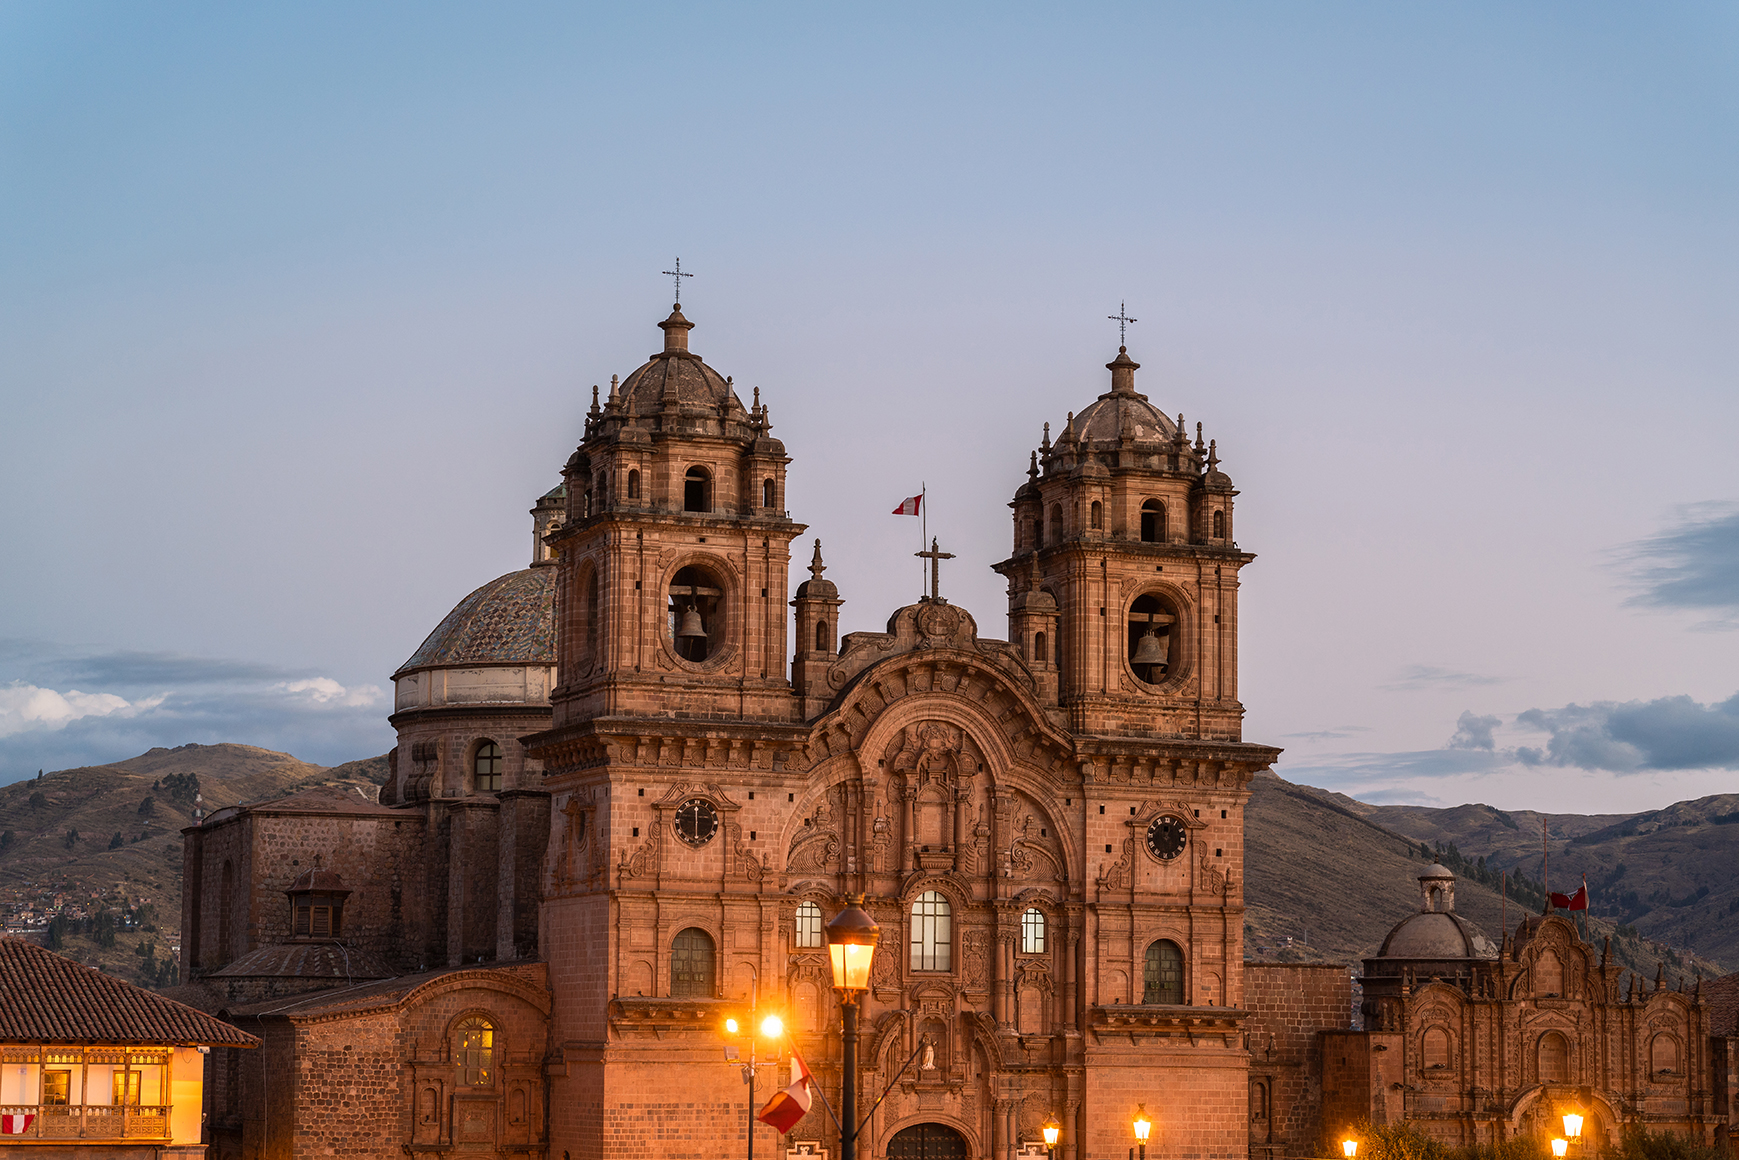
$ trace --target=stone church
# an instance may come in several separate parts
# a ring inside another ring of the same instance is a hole
[[[801,543],[808,576],[792,590],[790,561],[805,529],[786,508],[787,471],[803,467],[771,433],[770,411],[693,353],[680,306],[661,322],[662,350],[594,401],[559,485],[536,502],[531,567],[493,580],[463,600],[395,674],[396,750],[378,803],[323,790],[215,814],[187,833],[184,961],[209,1006],[263,1039],[261,1051],[213,1062],[213,1160],[393,1154],[584,1158],[735,1155],[750,1145],[749,1045],[722,1032],[725,1014],[775,1010],[836,1108],[841,1081],[838,1002],[831,987],[822,924],[859,893],[884,933],[862,1015],[860,1157],[1042,1156],[1040,1125],[1055,1116],[1068,1160],[1123,1154],[1144,1107],[1157,1154],[1230,1160],[1251,1151],[1250,1005],[1242,945],[1244,816],[1249,783],[1280,751],[1243,741],[1237,671],[1240,571],[1255,558],[1234,541],[1234,488],[1216,448],[1136,390],[1137,365],[1120,347],[1106,386],[1032,453],[1011,502],[1006,641],[938,592],[888,615],[884,632],[839,632],[848,587],[828,578],[820,544]],[[787,1138],[755,1126],[761,1154],[836,1156],[839,1137],[820,1102]],[[788,1081],[786,1047],[759,1043],[756,1101]],[[1327,1026],[1344,1026],[1351,990],[1341,969],[1321,1009]],[[1282,971],[1260,989],[1278,1013],[1297,989]]]

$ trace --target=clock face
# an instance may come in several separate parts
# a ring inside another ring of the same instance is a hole
[[[1150,825],[1146,834],[1146,841],[1149,849],[1159,859],[1168,861],[1175,858],[1183,852],[1187,844],[1187,830],[1182,820],[1167,816],[1155,819]]]
[[[681,804],[676,811],[675,826],[679,838],[690,846],[699,847],[707,843],[717,831],[719,822],[717,810],[710,802],[703,799],[689,799]]]

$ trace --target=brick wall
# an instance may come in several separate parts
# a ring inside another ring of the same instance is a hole
[[[1323,1033],[1350,1027],[1352,997],[1351,979],[1346,965],[1245,963],[1244,978],[1250,1063],[1249,1145],[1251,1157],[1314,1156],[1323,1125],[1324,1067]]]

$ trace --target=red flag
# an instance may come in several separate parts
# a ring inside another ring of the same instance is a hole
[[[1567,895],[1554,892],[1550,894],[1551,903],[1553,907],[1567,910],[1586,910],[1588,906],[1588,898],[1586,884],[1573,894]]]
[[[890,514],[915,516],[919,516],[923,496],[922,494],[904,499]]]
[[[35,1118],[34,1114],[7,1114],[0,1117],[0,1132],[7,1134],[26,1134]]]
[[[810,1110],[813,1098],[808,1087],[812,1081],[812,1075],[793,1044],[792,1049],[793,1065],[798,1074],[794,1083],[774,1094],[757,1116],[758,1120],[771,1126],[781,1134],[787,1134]]]

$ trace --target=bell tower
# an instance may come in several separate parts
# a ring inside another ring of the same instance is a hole
[[[1255,557],[1239,549],[1232,537],[1234,490],[1199,422],[1192,445],[1181,413],[1174,422],[1134,388],[1137,365],[1122,346],[1108,368],[1112,386],[1079,414],[1071,413],[1053,444],[1049,424],[1028,469],[1028,482],[1014,494],[1014,555],[994,567],[1009,580],[1011,638],[1045,680],[1077,733],[1239,741],[1243,708],[1237,700],[1237,594],[1239,569]]]
[[[624,380],[613,379],[601,406],[595,386],[582,442],[563,468],[566,515],[545,538],[559,565],[556,604],[559,669],[552,697],[555,729],[602,716],[639,715],[787,720],[795,712],[785,668],[788,649],[785,608],[791,541],[804,530],[785,511],[786,448],[770,435],[771,421],[757,389],[753,405],[744,407],[731,383],[689,350],[690,322],[677,305],[662,323],[664,347]]]

